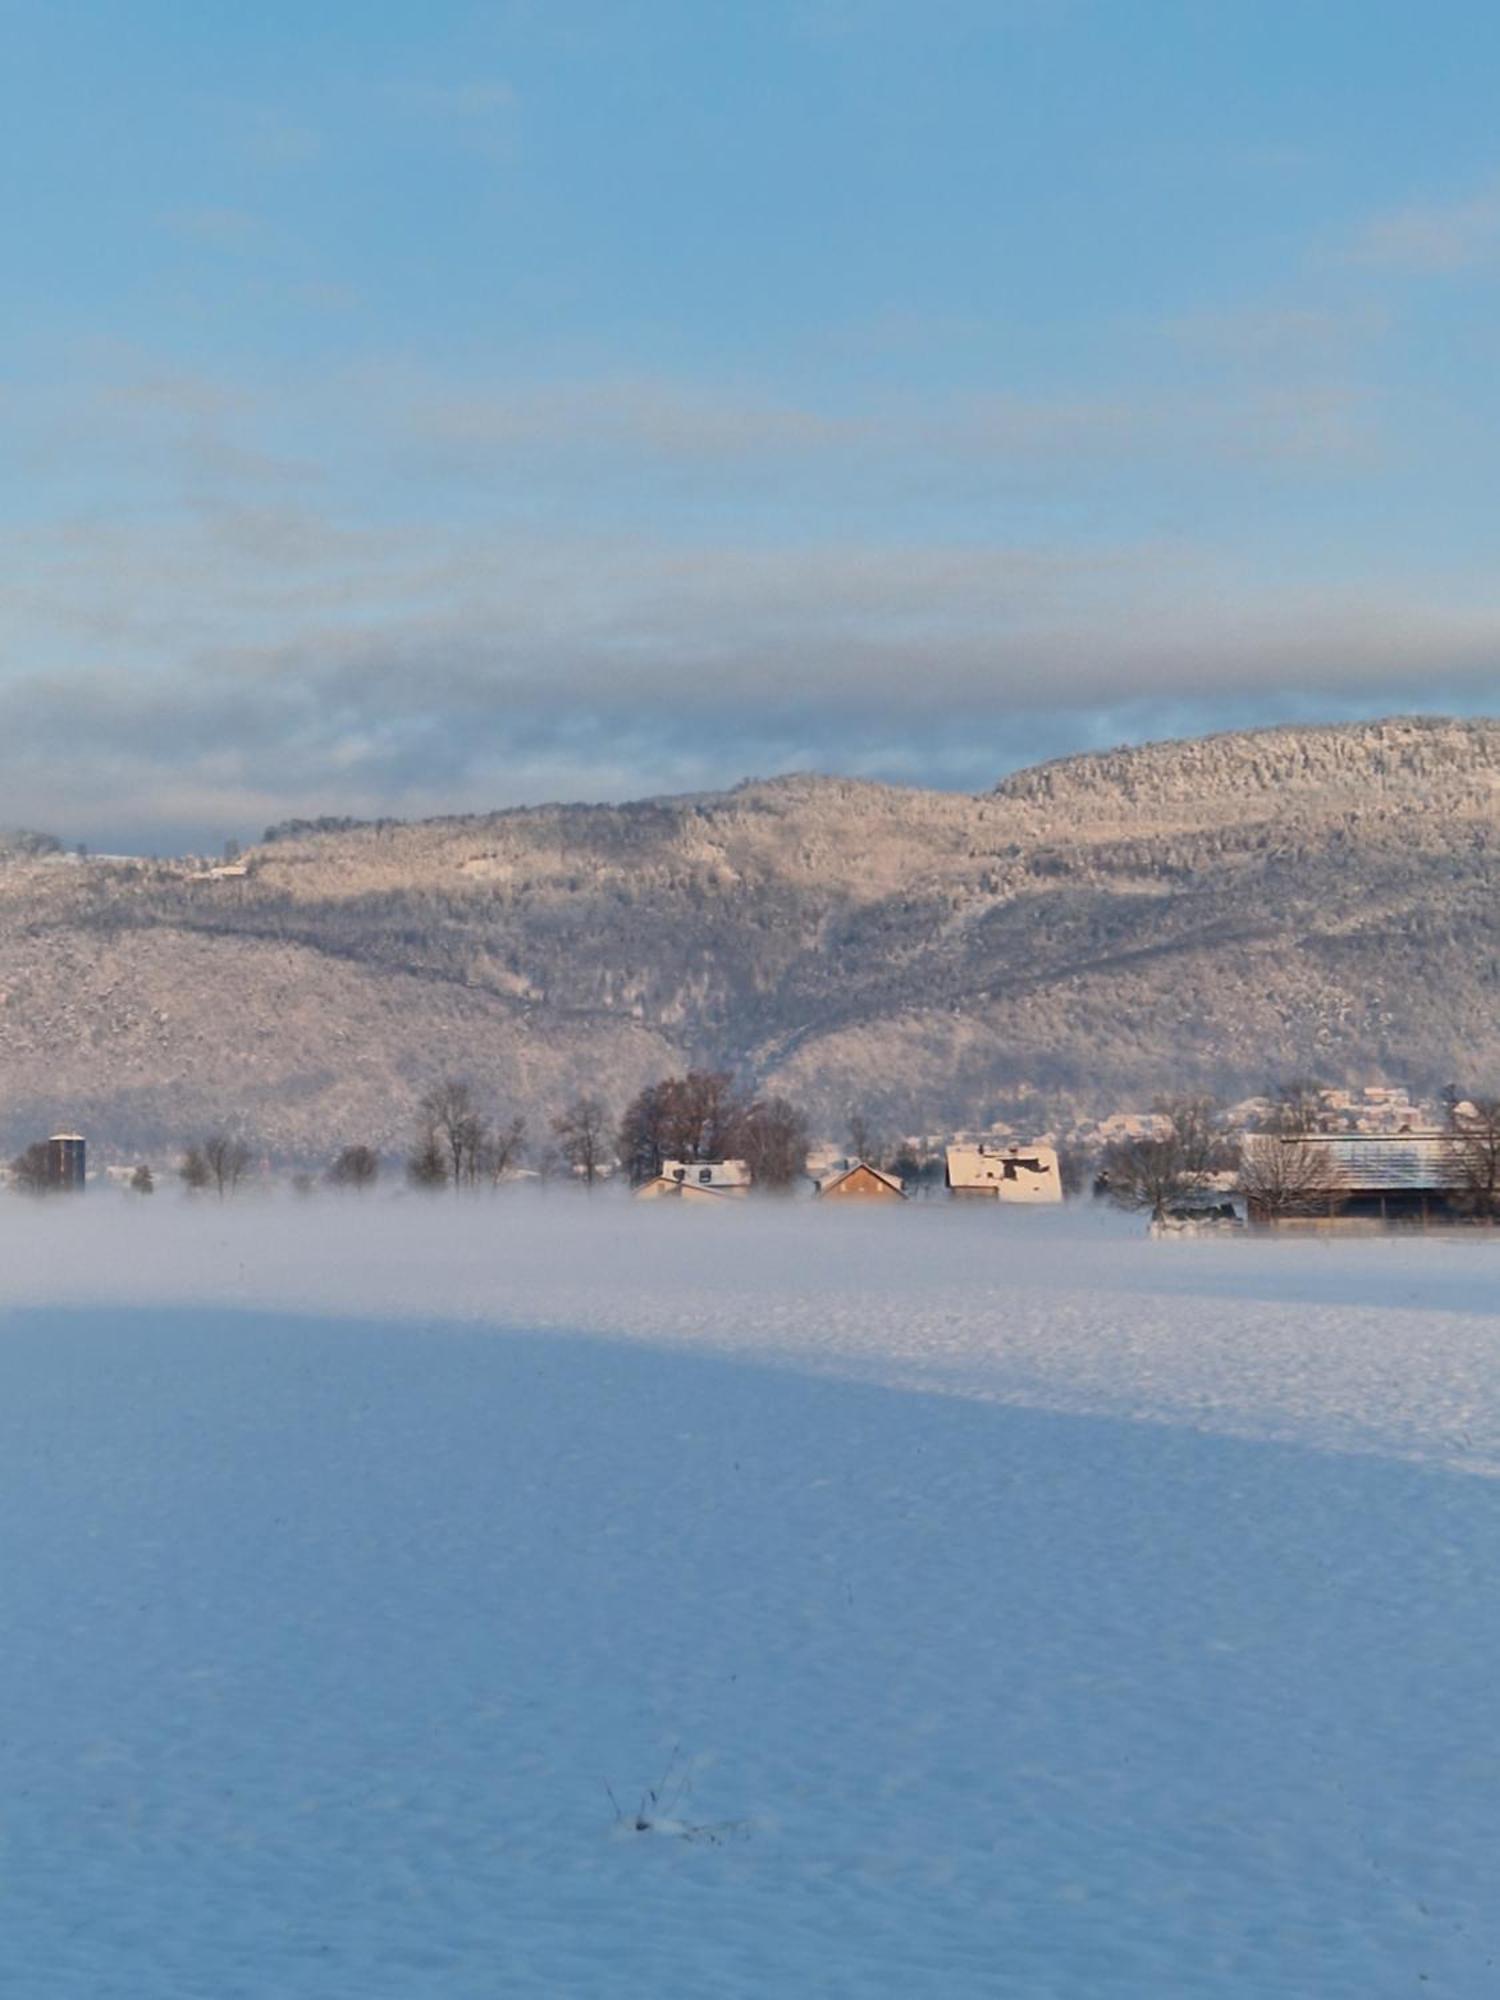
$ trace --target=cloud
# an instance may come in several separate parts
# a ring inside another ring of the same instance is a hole
[[[1343,306],[1284,303],[1202,311],[1168,321],[1167,331],[1187,352],[1234,364],[1290,370],[1322,369],[1341,365],[1385,334],[1391,322],[1387,310],[1367,303]]]
[[[175,211],[165,218],[167,227],[178,236],[203,246],[221,251],[242,254],[258,249],[268,241],[271,233],[263,218],[241,209],[218,206],[202,206]]]
[[[376,369],[361,376],[361,394],[381,408],[398,461],[409,470],[544,481],[661,467],[721,477],[799,478],[809,491],[841,482],[868,492],[873,484],[920,485],[930,491],[991,476],[1062,477],[1073,484],[1129,466],[1301,463],[1308,468],[1369,461],[1378,451],[1380,408],[1375,394],[1328,371],[1306,380],[1297,371],[1262,371],[1231,382],[1111,396],[1044,396],[980,391],[928,399],[895,395],[814,403],[757,391],[753,386],[621,377],[464,389],[402,370]]]
[[[342,314],[357,310],[364,302],[357,288],[331,280],[314,279],[289,286],[287,295],[294,304],[319,313]]]
[[[1300,593],[1282,561],[1228,561],[1202,522],[1190,534],[1133,531],[1134,503],[1077,523],[1084,501],[1111,490],[1252,463],[1257,482],[1301,480],[1359,444],[1369,414],[1334,385],[1085,399],[977,398],[839,405],[755,387],[620,378],[533,385],[445,381],[389,365],[318,380],[235,384],[111,349],[94,357],[92,382],[6,409],[8,460],[27,474],[25,525],[0,542],[0,804],[6,821],[56,819],[59,768],[69,773],[66,835],[100,844],[222,838],[292,812],[438,812],[573,795],[618,797],[810,766],[913,779],[988,784],[1023,742],[1050,751],[1092,740],[1099,718],[1305,700],[1408,699],[1424,676],[1479,697],[1500,658],[1500,611],[1415,568],[1350,572],[1339,589]]]
[[[245,120],[242,145],[246,157],[254,165],[267,170],[281,172],[304,168],[314,164],[322,157],[324,146],[322,135],[308,124],[288,117],[272,109],[264,108],[251,112]]]
[[[474,78],[455,83],[409,81],[393,86],[387,98],[407,120],[439,133],[466,151],[501,160],[512,158],[518,145],[520,98],[513,86],[503,79]]]
[[[1153,713],[1192,710],[1209,718],[1255,701],[1262,716],[1321,701],[1405,706],[1424,682],[1482,697],[1500,664],[1500,604],[1448,608],[1414,588],[1291,594],[1281,582],[1237,573],[1191,545],[1130,544],[1097,551],[929,544],[716,545],[686,550],[649,536],[359,537],[291,517],[222,536],[203,531],[168,564],[145,533],[82,539],[45,579],[44,596],[71,591],[72,635],[94,662],[0,680],[0,764],[8,820],[55,820],[59,765],[70,771],[67,837],[151,843],[196,821],[209,838],[292,812],[418,813],[490,807],[552,796],[622,796],[732,782],[748,772],[816,767],[921,781],[991,782],[1021,742],[1056,749],[1092,740],[1102,713],[1126,727]]]
[[[1492,262],[1500,252],[1500,187],[1490,187],[1466,198],[1446,203],[1409,204],[1370,218],[1348,245],[1343,256],[1350,263],[1405,276],[1448,275]]]
[[[423,381],[392,385],[399,399],[397,421],[405,444],[451,463],[491,462],[497,454],[542,447],[574,457],[619,452],[689,460],[776,456],[856,442],[867,426],[777,399],[704,388],[652,378],[606,378],[461,393]]]
[[[402,88],[403,101],[411,108],[435,117],[484,120],[511,115],[517,109],[518,97],[512,85],[502,81],[471,81],[452,85],[433,85],[413,84]]]

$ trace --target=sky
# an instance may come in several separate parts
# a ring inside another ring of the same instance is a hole
[[[1281,721],[1499,708],[1500,145],[1494,117],[1500,9],[1351,0],[504,0],[181,6],[180,0],[0,0],[0,821],[124,851],[208,850],[290,814],[406,815],[694,790],[799,768],[980,790],[1017,765],[1103,744]]]

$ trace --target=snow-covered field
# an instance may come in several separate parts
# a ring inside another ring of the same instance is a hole
[[[90,1196],[80,1204],[0,1205],[0,1990],[17,2000],[202,2000],[543,1995],[1490,1996],[1500,1991],[1500,1753],[1493,1692],[1500,1658],[1500,1245],[1478,1240],[1152,1244],[1099,1220],[912,1210],[894,1216],[632,1210],[605,1202],[187,1204]]]

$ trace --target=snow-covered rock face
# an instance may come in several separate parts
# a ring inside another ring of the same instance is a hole
[[[1096,1112],[1189,1086],[1244,1092],[1293,1072],[1360,1081],[1381,1073],[1427,1088],[1500,1076],[1500,724],[1408,720],[1328,729],[1276,730],[1071,759],[1011,778],[983,799],[808,777],[747,785],[721,795],[612,807],[555,807],[472,818],[287,833],[252,852],[244,878],[204,880],[183,867],[0,860],[0,1104],[11,1149],[60,1117],[129,1150],[155,1146],[225,1117],[249,1126],[272,1150],[324,1155],[345,1143],[404,1144],[419,1090],[441,1074],[468,1074],[498,1109],[528,1111],[539,1128],[581,1087],[620,1103],[642,1083],[696,1061],[724,1064],[797,1097],[840,1139],[851,1105],[898,1131],[981,1125],[1018,1109],[1029,1085]]]
[[[0,1754],[6,1875],[5,1990],[23,2000],[97,2000],[103,1993],[376,2000],[801,1994],[1098,1996],[1442,1993],[1488,1997],[1500,1944],[1492,1865],[1500,1818],[1492,1762],[1497,1486],[1500,1434],[1491,1249],[1451,1244],[1158,1244],[1033,1213],[648,1214],[567,1204],[205,1211],[123,1204],[0,1210],[0,1516],[6,1531]]]

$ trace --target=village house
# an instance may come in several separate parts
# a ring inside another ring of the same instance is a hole
[[[684,1198],[723,1200],[743,1198],[750,1191],[751,1175],[746,1162],[735,1160],[712,1162],[684,1162],[669,1160],[663,1162],[660,1174],[637,1189],[637,1199]]]
[[[816,1191],[819,1199],[838,1201],[903,1201],[908,1197],[899,1178],[861,1160],[844,1160],[818,1181]]]
[[[1049,1144],[980,1145],[950,1145],[946,1150],[946,1183],[953,1196],[966,1199],[985,1198],[1006,1203],[1055,1204],[1064,1200],[1057,1150]]]
[[[658,1175],[635,1190],[635,1199],[653,1201],[663,1199],[686,1200],[696,1203],[722,1205],[731,1198],[709,1186]]]

